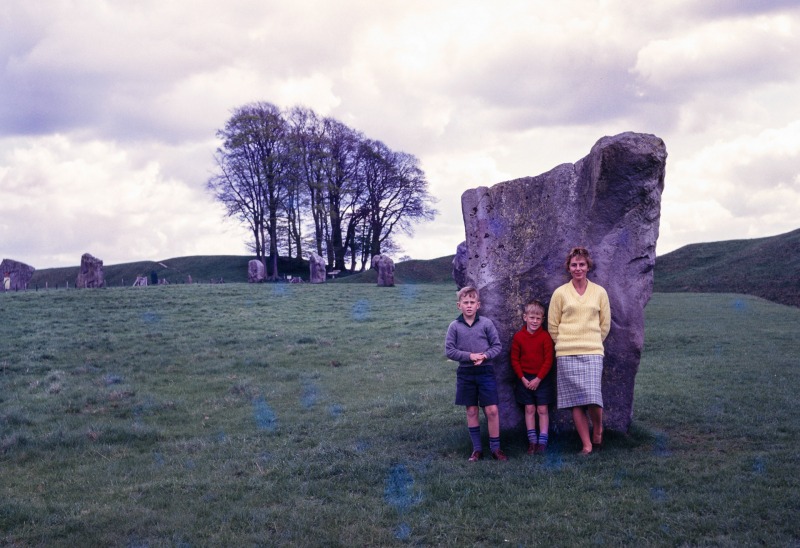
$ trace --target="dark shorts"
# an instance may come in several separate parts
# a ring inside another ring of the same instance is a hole
[[[549,405],[555,402],[555,394],[552,374],[548,374],[540,383],[538,388],[534,391],[525,388],[521,381],[518,378],[515,385],[515,395],[517,403],[524,405]],[[526,378],[530,380],[535,378],[535,375],[525,375]]]
[[[476,366],[468,367],[460,366],[457,370],[457,380],[455,404],[463,406],[479,406],[484,407],[490,405],[497,405],[499,401],[497,391],[497,387],[493,367],[491,366]]]

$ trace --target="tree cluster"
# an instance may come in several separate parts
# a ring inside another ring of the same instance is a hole
[[[436,214],[426,178],[417,158],[409,153],[393,151],[380,141],[369,139],[361,133],[330,117],[320,117],[310,109],[299,107],[283,110],[270,103],[258,102],[236,108],[223,129],[216,132],[222,143],[215,154],[217,169],[208,182],[208,188],[225,207],[227,215],[237,219],[247,227],[251,236],[249,244],[256,257],[265,262],[269,279],[278,279],[277,255],[302,258],[304,250],[311,249],[326,259],[329,270],[363,270],[372,256],[396,250],[391,237],[398,232],[410,233],[413,222],[432,219]]]

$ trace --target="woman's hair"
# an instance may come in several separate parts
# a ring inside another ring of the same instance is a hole
[[[568,254],[566,259],[565,266],[568,273],[569,271],[570,264],[573,257],[577,256],[581,257],[585,259],[589,270],[593,270],[593,262],[591,258],[588,250],[584,247],[573,247]]]

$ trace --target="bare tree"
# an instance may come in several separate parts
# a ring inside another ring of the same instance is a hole
[[[208,181],[208,186],[225,206],[228,215],[236,218],[248,226],[253,238],[251,246],[267,268],[269,279],[278,279],[277,259],[279,250],[302,259],[304,245],[310,245],[321,255],[326,256],[329,267],[345,271],[347,257],[352,271],[360,259],[362,271],[373,255],[397,250],[391,236],[399,231],[410,233],[414,222],[432,218],[436,214],[425,177],[416,157],[406,153],[392,151],[380,141],[369,140],[359,132],[332,118],[321,118],[308,108],[296,107],[285,113],[271,103],[250,103],[235,110],[223,129],[216,133],[223,143],[216,153],[218,172]],[[313,224],[313,239],[304,236],[308,213]]]
[[[345,270],[346,238],[348,216],[352,217],[358,210],[363,188],[358,178],[358,161],[359,143],[363,138],[361,134],[332,118],[326,118],[324,122],[325,134],[325,149],[323,173],[325,183],[324,187],[329,223],[329,239],[327,243],[328,264],[339,270]]]
[[[416,157],[408,153],[391,151],[382,141],[366,140],[361,143],[360,168],[365,189],[370,257],[381,253],[383,244],[387,242],[396,229],[410,234],[413,221],[432,219],[438,212],[433,208],[434,199],[427,191],[428,183]]]
[[[294,107],[288,114],[292,152],[295,164],[296,187],[298,198],[303,197],[296,205],[310,211],[313,223],[315,251],[322,257],[323,247],[328,233],[327,220],[328,216],[325,195],[325,181],[324,172],[326,152],[325,141],[325,127],[322,121],[312,110],[302,107]],[[297,253],[302,253],[299,247]]]
[[[264,261],[268,272],[268,279],[278,280],[278,213],[283,204],[286,191],[286,181],[285,176],[290,164],[286,135],[287,125],[280,111],[275,105],[261,102],[250,104],[235,110],[223,129],[216,134],[222,139],[222,145],[217,151],[216,157],[219,172],[210,179],[208,186],[214,191],[217,198],[225,204],[229,215],[234,215],[249,226],[253,235],[257,257]]]

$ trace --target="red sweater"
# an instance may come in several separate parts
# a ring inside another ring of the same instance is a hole
[[[511,346],[510,359],[513,370],[520,379],[526,374],[536,375],[539,379],[544,379],[552,367],[554,346],[551,336],[546,330],[539,328],[532,334],[528,332],[525,326],[513,336]]]

